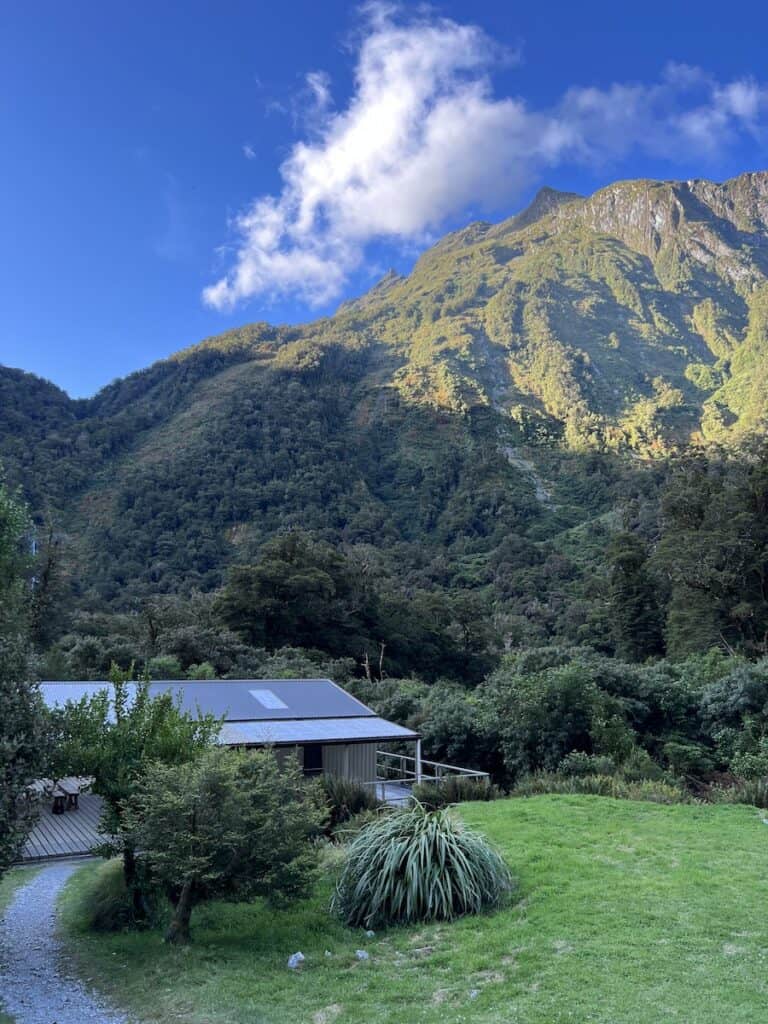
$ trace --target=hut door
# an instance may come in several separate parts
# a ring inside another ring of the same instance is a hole
[[[303,772],[305,776],[315,776],[322,773],[322,744],[307,744],[303,746]]]

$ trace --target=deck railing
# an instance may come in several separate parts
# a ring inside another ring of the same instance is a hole
[[[376,750],[376,779],[362,783],[368,788],[372,788],[376,796],[383,801],[391,803],[406,803],[410,798],[412,786],[418,782],[439,784],[450,777],[461,777],[476,780],[478,784],[487,786],[491,782],[488,773],[424,759],[419,760],[413,756]]]

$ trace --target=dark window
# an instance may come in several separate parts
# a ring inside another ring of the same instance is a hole
[[[305,776],[312,776],[321,774],[322,770],[322,744],[307,744],[303,746],[303,771]]]

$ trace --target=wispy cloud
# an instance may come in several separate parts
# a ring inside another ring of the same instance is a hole
[[[700,68],[671,63],[656,83],[616,83],[607,88],[572,88],[550,109],[533,110],[522,98],[495,96],[489,73],[501,60],[510,59],[480,28],[430,14],[409,16],[396,6],[376,2],[365,7],[365,24],[357,45],[354,93],[344,109],[334,109],[329,76],[315,70],[305,77],[313,114],[305,139],[296,143],[281,168],[281,194],[259,196],[233,220],[234,250],[230,271],[203,292],[205,303],[223,310],[255,297],[293,295],[311,304],[325,303],[340,293],[349,274],[363,263],[367,244],[380,239],[412,244],[467,207],[495,208],[516,196],[547,168],[566,162],[609,163],[638,150],[669,159],[696,154],[711,158],[741,135],[763,133],[768,117],[768,85],[749,78],[720,82]]]

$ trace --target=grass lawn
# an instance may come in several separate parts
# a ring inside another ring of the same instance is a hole
[[[341,926],[327,915],[328,881],[312,900],[279,915],[258,906],[217,904],[194,911],[194,945],[187,950],[164,947],[157,932],[94,937],[78,932],[76,906],[89,866],[73,878],[64,902],[64,923],[85,975],[99,980],[117,1002],[148,1022],[203,1024],[403,1024],[407,1022],[494,1024],[657,1024],[678,1020],[687,1024],[751,1024],[765,1017],[768,992],[768,829],[755,809],[735,806],[665,806],[585,796],[546,796],[461,806],[461,815],[498,844],[521,884],[517,902],[504,912],[445,925],[389,930],[370,938]],[[300,949],[308,959],[300,971],[288,971],[286,957]],[[366,948],[370,961],[356,961],[355,949]]]
[[[17,888],[29,881],[35,872],[36,868],[16,868],[11,870],[0,879],[0,918],[11,901]],[[2,1010],[2,992],[0,992],[0,1024],[13,1024],[13,1019]]]

